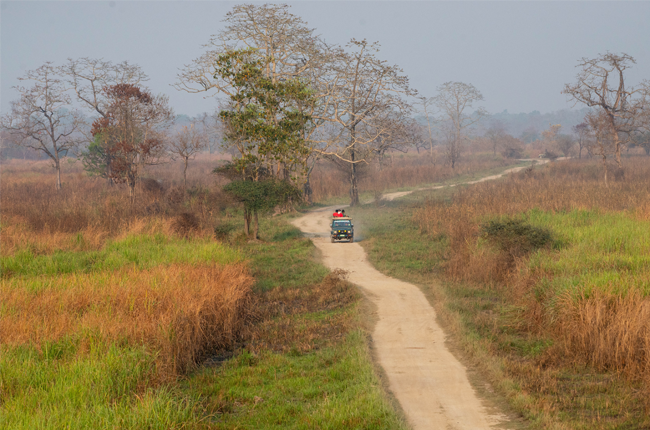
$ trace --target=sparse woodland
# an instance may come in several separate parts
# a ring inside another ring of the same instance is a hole
[[[380,205],[384,192],[471,180],[540,158],[554,160],[543,168],[533,166],[505,180],[478,184],[410,205],[409,227],[416,230],[433,272],[450,285],[503,300],[502,315],[477,299],[487,310],[471,320],[516,381],[533,368],[538,383],[521,389],[547,393],[544,402],[569,412],[570,419],[553,421],[569,428],[615,428],[621,421],[593,421],[593,403],[562,405],[550,387],[559,371],[572,365],[603,372],[637,390],[632,415],[648,410],[647,384],[650,379],[650,316],[647,227],[650,216],[650,81],[627,82],[625,71],[636,63],[630,55],[608,53],[579,61],[576,81],[563,89],[573,102],[590,108],[582,120],[570,127],[550,123],[512,135],[506,123],[481,108],[482,93],[470,83],[447,81],[432,95],[419,95],[400,66],[384,62],[378,42],[352,39],[344,46],[331,45],[285,5],[236,5],[225,17],[226,27],[206,43],[204,53],[179,71],[174,89],[215,98],[215,111],[191,118],[175,114],[167,96],[147,88],[148,75],[137,65],[79,57],[59,66],[48,62],[23,76],[10,112],[1,117],[0,218],[0,428],[88,428],[98,419],[98,428],[256,428],[291,417],[314,428],[335,422],[335,428],[407,428],[385,396],[372,366],[365,333],[359,322],[361,299],[342,273],[329,274],[313,257],[313,244],[287,223],[292,213],[314,204]],[[509,332],[530,339],[531,354],[509,354],[519,346],[508,346]],[[539,416],[539,409],[519,405],[522,416]],[[286,385],[292,402],[275,398]],[[503,387],[498,394],[511,400],[517,395]],[[310,381],[295,382],[298,373]]]

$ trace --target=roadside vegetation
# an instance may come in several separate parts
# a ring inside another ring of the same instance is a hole
[[[503,180],[482,183],[460,188],[418,192],[395,201],[377,203],[350,210],[371,260],[382,272],[421,285],[466,361],[479,369],[485,380],[508,401],[510,407],[539,428],[644,428],[648,426],[648,341],[650,327],[648,321],[648,251],[650,234],[647,178],[650,171],[643,158],[625,159],[625,171],[607,185],[602,181],[602,168],[596,162],[575,160],[553,163],[511,175]]]
[[[50,195],[49,176],[30,166],[12,162],[10,172],[3,172],[0,194],[2,200],[0,305],[0,428],[14,429],[49,428],[315,428],[405,428],[404,422],[384,392],[371,359],[359,293],[345,281],[345,273],[331,273],[316,261],[314,244],[288,223],[289,214],[260,218],[260,240],[250,241],[242,233],[241,209],[222,192],[218,178],[189,176],[190,189],[181,188],[180,168],[152,190],[146,180],[136,191],[142,205],[130,206],[128,196],[99,180],[79,175],[68,179],[56,197]]]

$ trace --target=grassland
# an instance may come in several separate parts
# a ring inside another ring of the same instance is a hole
[[[648,340],[650,336],[648,286],[649,217],[647,176],[650,172],[644,159],[627,159],[625,177],[605,187],[596,163],[571,161],[547,166],[503,180],[440,192],[419,192],[400,201],[382,203],[381,211],[374,205],[351,210],[372,262],[383,272],[418,284],[425,291],[467,363],[479,369],[484,379],[534,427],[584,429],[647,428]],[[538,249],[522,251],[497,241],[484,228],[490,221],[505,222],[510,220],[552,233],[552,242]]]
[[[58,199],[51,196],[41,174],[3,178],[0,270],[0,429],[116,428],[151,429],[196,428],[355,428],[404,429],[404,421],[386,396],[374,368],[361,318],[360,297],[342,273],[330,273],[317,262],[313,244],[287,223],[287,215],[262,219],[261,241],[248,242],[241,234],[240,214],[230,203],[219,206],[226,199],[211,187],[174,196],[173,190],[149,192],[141,189],[142,206],[126,209],[121,193],[83,177],[72,178]],[[220,239],[214,239],[215,226]]]

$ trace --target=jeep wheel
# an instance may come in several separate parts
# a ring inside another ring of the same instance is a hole
[[[332,236],[331,239],[331,243],[335,243],[335,240]]]

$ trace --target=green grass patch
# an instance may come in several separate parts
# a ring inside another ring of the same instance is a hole
[[[397,417],[383,394],[373,369],[363,333],[354,330],[341,342],[334,346],[321,349],[309,354],[281,354],[266,352],[256,355],[244,353],[216,368],[204,369],[187,382],[188,390],[204,398],[207,409],[211,411],[210,426],[217,429],[352,429],[406,429],[406,425]]]
[[[69,273],[83,273],[114,270],[127,266],[133,266],[137,269],[141,270],[164,264],[202,264],[209,263],[228,264],[242,261],[243,257],[240,253],[228,246],[210,239],[184,239],[157,234],[155,235],[133,235],[121,240],[110,241],[102,250],[82,252],[62,251],[47,255],[35,255],[31,250],[21,250],[10,256],[0,256],[0,271],[4,277],[54,276]]]
[[[66,339],[58,342],[49,344],[39,350],[28,346],[12,348],[2,346],[0,350],[0,429],[24,430],[41,429],[101,429],[105,428],[136,429],[154,429],[197,428],[201,418],[201,405],[198,397],[190,397],[171,386],[147,389],[147,381],[150,377],[154,358],[143,348],[131,348],[114,345],[95,344],[88,353],[78,355],[78,343],[72,339]]]

